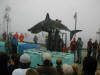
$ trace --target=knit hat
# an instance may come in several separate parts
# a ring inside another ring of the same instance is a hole
[[[20,62],[23,63],[30,63],[30,56],[28,54],[24,54],[20,56]]]
[[[51,61],[52,59],[51,55],[47,53],[46,53],[42,56],[43,60],[43,61],[47,60]]]

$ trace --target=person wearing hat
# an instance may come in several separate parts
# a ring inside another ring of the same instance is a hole
[[[45,53],[42,57],[43,65],[39,66],[36,70],[38,71],[40,75],[58,75],[57,72],[56,67],[55,69],[52,65],[52,60],[51,62],[52,58],[51,55],[47,53]]]
[[[12,75],[26,75],[26,71],[30,68],[30,62],[31,64],[30,56],[28,54],[24,54],[20,56],[20,66],[19,67],[21,68],[15,69],[12,73]]]

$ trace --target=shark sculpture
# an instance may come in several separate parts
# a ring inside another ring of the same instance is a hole
[[[49,13],[47,13],[45,20],[42,21],[33,26],[32,28],[28,29],[28,31],[30,31],[32,33],[38,33],[42,31],[49,32],[51,30],[55,30],[55,29],[69,31],[70,33],[70,41],[73,37],[75,33],[76,34],[78,32],[83,31],[81,30],[70,30],[68,27],[61,23],[61,21],[57,19],[56,20],[52,20],[49,15]]]

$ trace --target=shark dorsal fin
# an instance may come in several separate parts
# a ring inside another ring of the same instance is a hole
[[[46,15],[46,19],[44,20],[49,20],[50,19],[49,14],[48,12]]]

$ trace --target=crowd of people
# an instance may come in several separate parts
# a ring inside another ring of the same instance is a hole
[[[82,60],[82,52],[83,42],[81,38],[79,37],[77,41],[76,40],[74,37],[70,44],[71,52],[72,53],[74,54],[74,62],[76,62],[80,64]],[[93,43],[92,41],[91,37],[87,43],[87,56],[92,56],[98,60],[100,60],[100,41],[99,43],[96,39]],[[77,52],[77,56],[76,54]],[[76,58],[77,58],[77,59],[76,60]]]
[[[74,55],[74,64],[70,65],[66,64],[63,64],[63,62],[62,58],[60,58],[56,59],[56,66],[53,65],[52,60],[52,56],[50,54],[46,53],[43,55],[41,59],[42,59],[42,64],[38,64],[37,62],[37,67],[32,67],[30,66],[31,62],[32,61],[30,60],[34,58],[30,58],[31,57],[27,54],[23,54],[21,55],[17,54],[18,38],[17,32],[16,35],[14,35],[11,37],[4,38],[6,39],[5,45],[6,51],[8,53],[0,52],[0,73],[4,75],[100,75],[100,70],[97,70],[97,62],[100,58],[100,41],[99,44],[97,40],[96,39],[93,43],[91,37],[87,43],[87,55],[83,60],[82,62],[82,54],[83,42],[81,37],[80,37],[76,40],[74,37],[73,39],[70,43],[71,54],[72,52]],[[34,40],[37,45],[37,37],[34,37]],[[82,64],[82,70],[78,65],[78,64]],[[8,54],[12,53],[11,54],[11,55]],[[22,38],[21,41],[23,40]]]
[[[6,41],[8,38],[9,35],[9,38],[13,37],[13,34],[15,36],[18,41],[23,42],[24,40],[24,34],[22,33],[20,33],[20,36],[18,32],[14,33],[16,34],[9,33],[9,34],[5,32],[2,34],[3,41]]]
[[[87,44],[87,55],[90,56],[92,55],[93,56],[96,58],[97,58],[98,61],[100,58],[100,41],[99,44],[97,40],[96,39],[93,43],[92,40],[91,38],[90,38]]]
[[[47,53],[43,54],[42,59],[41,57],[42,61],[42,64],[38,64],[37,62],[37,67],[34,67],[36,68],[30,66],[31,62],[31,59],[29,55],[27,54],[17,55],[19,54],[15,55],[17,54],[10,56],[9,56],[5,53],[4,52],[0,52],[0,74],[7,75],[100,75],[100,70],[97,70],[97,60],[92,56],[86,56],[83,60],[82,67],[83,65],[82,69],[79,67],[77,63],[71,64],[73,65],[63,64],[63,62],[62,58],[57,58],[56,61],[56,66],[53,65],[52,61],[52,57],[51,55]]]
[[[15,34],[9,33],[7,36],[6,32],[4,32],[3,37],[3,41],[5,41],[5,49],[8,55],[9,54],[17,54],[17,51],[18,41],[23,42],[24,40],[24,36],[22,32],[19,37],[19,34],[16,32]]]

